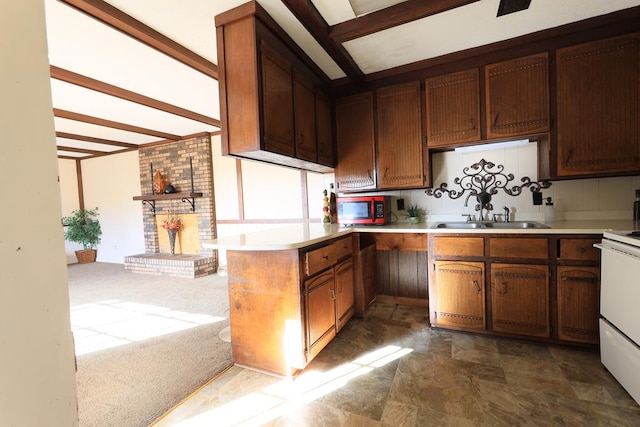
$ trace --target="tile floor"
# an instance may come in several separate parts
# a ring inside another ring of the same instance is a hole
[[[236,367],[229,369],[159,421],[156,426],[474,426],[562,425],[577,426],[640,426],[640,408],[601,365],[598,352],[594,351],[429,329],[425,309],[387,304],[374,304],[364,319],[354,318],[305,370],[293,379],[282,379]]]

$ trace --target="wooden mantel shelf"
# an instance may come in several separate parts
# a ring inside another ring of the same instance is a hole
[[[184,202],[188,202],[191,206],[190,210],[195,212],[195,198],[199,198],[203,197],[203,193],[199,192],[176,192],[178,193],[155,194],[136,196],[132,197],[134,201],[141,201],[145,204],[149,205],[150,209],[155,216],[155,202],[158,200],[171,200],[180,199]]]

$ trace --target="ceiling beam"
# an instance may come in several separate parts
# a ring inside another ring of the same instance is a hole
[[[218,69],[217,65],[167,37],[150,27],[102,0],[58,0],[105,24],[110,26],[176,60],[214,79],[218,80]]]
[[[55,117],[92,124],[94,125],[112,128],[134,133],[148,135],[164,139],[179,140],[181,137],[177,135],[126,124],[96,117],[60,109],[54,108],[53,111]]]
[[[408,1],[337,24],[330,27],[330,36],[334,42],[341,43],[371,34],[426,17],[440,13],[478,1],[479,0],[408,0]]]
[[[119,87],[51,65],[50,68],[50,74],[52,78],[79,86],[142,105],[172,114],[203,123],[218,127],[221,127],[220,120],[213,118],[170,104]]]
[[[117,146],[127,148],[137,148],[139,145],[135,144],[105,139],[94,137],[82,135],[63,132],[56,132],[56,137],[67,139],[82,141],[101,144],[113,146]]]
[[[78,153],[94,155],[104,154],[106,152],[104,151],[95,150],[80,148],[64,146],[57,146],[57,150],[62,151]]]
[[[312,3],[311,0],[282,0],[282,1],[307,30],[350,79],[357,81],[362,80],[364,75],[355,62],[343,46],[332,39],[329,34],[330,28],[324,19]]]

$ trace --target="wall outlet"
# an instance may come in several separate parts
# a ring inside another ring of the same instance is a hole
[[[398,199],[397,200],[397,210],[400,211],[405,209],[404,200],[405,199],[400,198]]]
[[[532,193],[533,197],[533,205],[542,205],[542,193],[538,192],[534,192]]]

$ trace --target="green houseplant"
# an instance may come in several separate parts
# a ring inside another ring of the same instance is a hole
[[[413,203],[408,205],[406,210],[405,217],[410,220],[408,221],[411,223],[419,223],[421,215],[425,215],[425,210],[416,203]]]
[[[64,233],[65,240],[81,244],[84,249],[75,251],[79,263],[87,263],[95,261],[97,252],[95,247],[101,240],[102,232],[98,218],[98,207],[92,210],[88,209],[79,209],[72,211],[71,215],[63,217],[62,222],[66,229]]]

